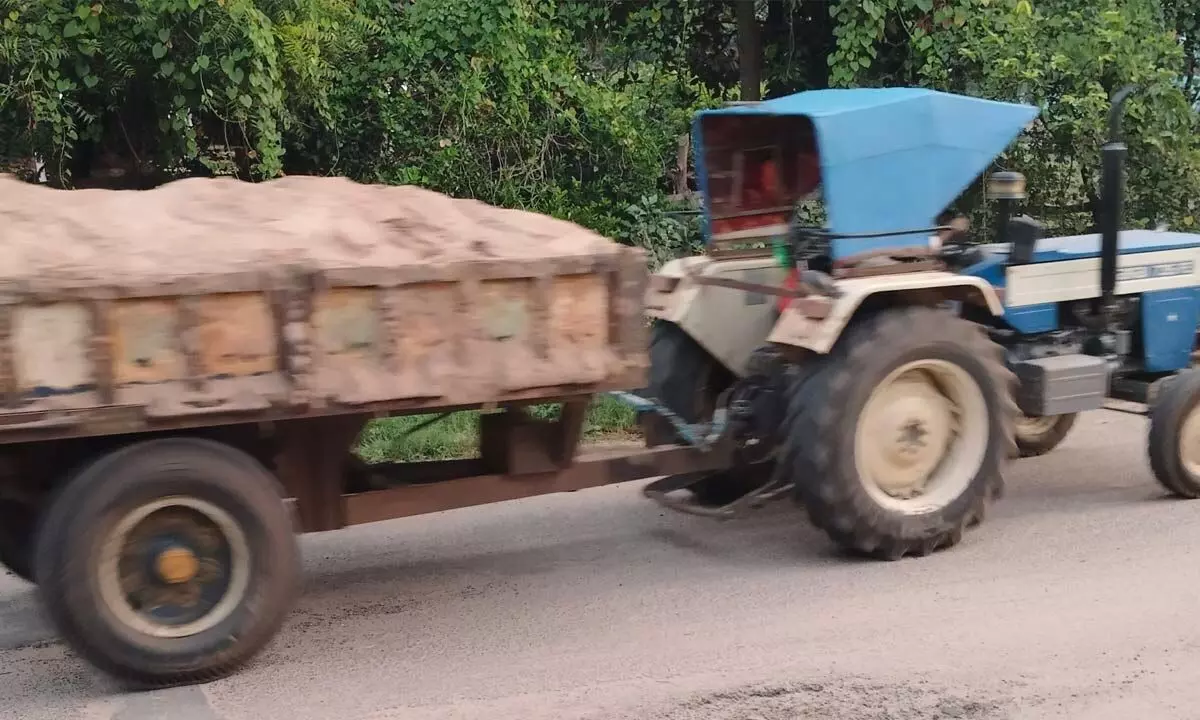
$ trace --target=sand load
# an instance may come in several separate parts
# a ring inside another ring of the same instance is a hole
[[[188,416],[264,414],[482,404],[554,395],[570,389],[636,386],[645,364],[640,306],[646,271],[642,254],[569,222],[525,211],[503,209],[410,186],[363,185],[341,178],[295,177],[254,184],[228,179],[185,179],[149,191],[55,190],[0,177],[0,393],[8,410],[75,410],[114,405],[137,408],[151,422]]]

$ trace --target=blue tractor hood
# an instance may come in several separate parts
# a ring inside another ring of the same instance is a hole
[[[933,227],[936,217],[968,187],[1040,112],[1028,105],[986,100],[918,88],[887,88],[879,89],[835,89],[803,92],[758,103],[701,111],[693,121],[700,191],[707,194],[708,180],[705,176],[702,128],[706,119],[716,116],[802,116],[811,122],[818,156],[822,197],[828,221],[827,229],[836,234],[864,234]],[[896,245],[912,245],[913,237],[835,239],[833,251],[835,257]]]

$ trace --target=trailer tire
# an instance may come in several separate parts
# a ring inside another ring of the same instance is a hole
[[[1052,416],[1034,417],[1019,415],[1015,427],[1015,438],[1019,456],[1023,458],[1043,455],[1050,452],[1063,442],[1077,420],[1077,412]]]
[[[1189,499],[1200,499],[1200,370],[1187,370],[1173,377],[1162,386],[1150,411],[1150,422],[1147,443],[1148,454],[1152,472],[1159,483],[1174,495]]]
[[[19,578],[28,582],[34,582],[33,570],[32,566],[36,531],[36,512],[22,503],[9,500],[0,500],[0,566]]]
[[[845,549],[887,559],[926,554],[959,543],[965,528],[982,521],[987,503],[1001,494],[1003,465],[1016,453],[1013,427],[1017,410],[1012,394],[1015,377],[1006,367],[1001,350],[972,323],[931,307],[906,307],[885,310],[854,321],[815,374],[791,396],[785,457],[796,484],[796,500],[805,507],[811,521]],[[906,488],[888,490],[879,486],[878,479],[894,480],[907,474],[916,479]],[[895,438],[885,445],[867,437],[869,429]],[[918,482],[927,492],[915,501],[899,490],[915,493]],[[933,487],[925,487],[923,471],[933,479]]]
[[[99,669],[135,687],[161,687],[210,681],[230,674],[257,654],[276,634],[298,592],[299,553],[281,491],[274,477],[246,454],[222,444],[194,438],[169,438],[136,443],[96,460],[67,482],[47,509],[40,533],[34,566],[42,600],[50,618],[73,649]]]

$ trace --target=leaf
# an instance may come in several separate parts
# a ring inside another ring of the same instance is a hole
[[[164,61],[160,66],[160,70],[161,74],[165,77],[171,76],[175,70],[175,63],[170,61]]]
[[[249,95],[243,94],[239,96],[239,100],[242,105],[248,108],[252,106],[253,100]]]
[[[99,82],[99,78],[94,75],[89,74],[83,77],[84,85],[88,88],[94,88]]]
[[[65,26],[62,33],[64,38],[73,38],[80,34],[82,29],[78,22],[71,20]]]
[[[152,55],[154,59],[159,60],[166,56],[167,52],[166,46],[161,43],[155,43],[152,49]]]
[[[167,43],[170,38],[170,31],[164,28],[158,31],[157,35],[159,39],[163,43]]]
[[[210,65],[210,59],[208,55],[199,55],[196,59],[195,64],[201,69],[207,69]]]

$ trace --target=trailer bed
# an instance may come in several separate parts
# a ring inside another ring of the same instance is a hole
[[[339,414],[408,412],[431,408],[480,407],[640,386],[647,365],[641,299],[647,273],[643,255],[568,222],[408,187],[368,186],[337,178],[291,177],[255,185],[223,179],[184,179],[151,191],[57,191],[0,177],[0,443]]]

